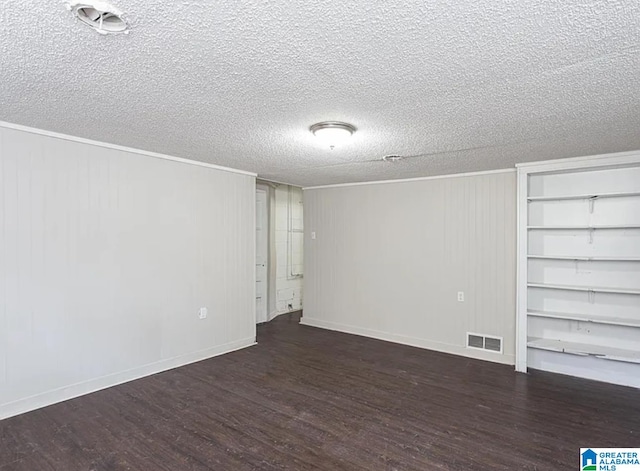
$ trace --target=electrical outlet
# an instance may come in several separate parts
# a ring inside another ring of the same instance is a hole
[[[460,291],[457,294],[457,298],[458,302],[464,302],[464,292]]]
[[[314,231],[312,232],[311,233],[311,239],[314,240],[316,239],[316,232]]]
[[[199,311],[199,319],[204,319],[206,318],[208,314],[208,309],[205,307],[201,307]]]

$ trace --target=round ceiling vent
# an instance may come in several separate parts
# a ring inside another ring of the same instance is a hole
[[[83,23],[88,25],[95,29],[98,33],[107,34],[128,33],[128,25],[122,17],[121,12],[105,2],[95,1],[90,3],[85,1],[84,3],[73,3],[69,5],[70,9],[76,18]]]

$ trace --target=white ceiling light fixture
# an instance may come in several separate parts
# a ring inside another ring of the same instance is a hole
[[[327,121],[321,122],[315,124],[310,127],[310,131],[318,138],[328,145],[333,150],[335,146],[339,145],[347,141],[353,134],[356,130],[355,126],[347,123],[335,121]]]
[[[128,34],[128,26],[126,22],[122,17],[122,13],[116,8],[105,2],[96,0],[92,1],[82,0],[84,1],[73,1],[68,4],[68,8],[79,21],[93,28],[100,34],[116,34],[121,33]]]

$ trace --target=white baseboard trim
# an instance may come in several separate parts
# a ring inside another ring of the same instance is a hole
[[[0,405],[0,420],[4,419],[101,390],[158,373],[245,348],[256,344],[255,337],[251,337],[180,356],[163,360],[125,371],[116,373],[63,387]]]
[[[342,332],[415,347],[482,360],[511,365],[515,365],[515,355],[511,354],[502,354],[486,351],[468,349],[463,346],[454,345],[441,342],[396,334],[359,327],[331,322],[307,317],[303,315],[301,319],[300,324],[313,327]]]

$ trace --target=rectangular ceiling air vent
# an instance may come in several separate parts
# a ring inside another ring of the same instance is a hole
[[[500,353],[502,353],[502,338],[498,337],[488,336],[483,334],[467,333],[467,348],[479,349],[484,350]]]

